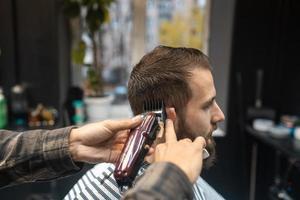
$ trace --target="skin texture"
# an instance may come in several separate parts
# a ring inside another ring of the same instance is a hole
[[[203,161],[202,156],[204,146],[205,147],[206,143],[204,138],[200,136],[195,138],[194,142],[188,138],[177,141],[177,137],[174,129],[174,125],[172,120],[168,119],[166,121],[165,143],[157,144],[154,155],[154,162],[170,162],[176,165],[186,174],[189,179],[191,183],[195,183],[198,177],[201,172]]]
[[[69,144],[70,148],[70,152],[72,157],[74,161],[78,161],[91,163],[106,162],[110,162],[112,163],[117,161],[117,159],[121,152],[125,142],[128,136],[129,129],[133,128],[139,125],[142,121],[141,116],[137,116],[131,119],[117,120],[107,120],[100,122],[88,124],[79,128],[73,129],[70,134]]]

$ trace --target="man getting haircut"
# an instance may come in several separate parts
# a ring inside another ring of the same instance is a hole
[[[128,97],[130,105],[134,115],[138,114],[143,112],[143,103],[148,100],[155,99],[161,99],[167,107],[172,107],[174,108],[168,117],[174,120],[175,129],[178,139],[190,138],[192,141],[198,136],[203,136],[206,141],[206,148],[210,155],[204,162],[204,168],[208,168],[214,163],[215,157],[215,143],[212,134],[217,127],[217,123],[224,120],[224,115],[216,101],[216,91],[214,85],[212,74],[212,70],[207,56],[197,49],[180,47],[176,48],[164,46],[158,46],[152,51],[145,55],[134,67],[131,73],[128,83]],[[84,195],[90,199],[119,199],[124,191],[119,187],[114,179],[113,175],[108,176],[113,172],[114,165],[105,163],[97,165],[83,176],[73,188],[66,197],[66,199],[73,199],[78,197]],[[224,199],[218,193],[199,176],[198,180],[194,185],[194,199]],[[147,167],[147,163],[139,171],[140,176]]]

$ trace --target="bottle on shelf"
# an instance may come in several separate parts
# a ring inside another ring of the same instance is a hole
[[[6,127],[7,125],[8,120],[6,119],[8,119],[7,112],[7,105],[5,97],[3,93],[3,91],[1,87],[0,88],[0,129],[2,129]]]

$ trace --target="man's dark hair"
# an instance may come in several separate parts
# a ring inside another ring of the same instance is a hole
[[[191,76],[191,71],[197,68],[201,68],[211,70],[210,64],[207,56],[198,49],[179,47],[181,48],[176,48],[164,46],[158,46],[142,58],[139,63],[135,65],[131,73],[128,83],[128,96],[131,108],[135,115],[143,112],[143,102],[155,99],[163,100],[166,106],[175,107],[178,113],[183,109],[191,97],[192,95],[191,90],[188,84],[188,80]]]

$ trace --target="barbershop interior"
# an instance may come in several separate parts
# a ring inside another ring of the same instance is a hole
[[[226,117],[212,134],[215,142],[216,155],[214,163],[209,169],[203,168],[200,175],[222,199],[241,200],[293,200],[300,199],[300,94],[298,90],[300,85],[300,61],[299,57],[300,45],[300,2],[296,0],[25,0],[0,0],[0,129],[22,132],[38,129],[52,130],[70,126],[80,127],[86,124],[109,119],[115,120],[134,117],[128,99],[128,81],[133,68],[141,58],[159,45],[192,48],[198,49],[208,56],[216,92],[216,101]],[[113,199],[106,193],[101,196],[97,186],[87,181],[78,181],[97,164],[86,163],[78,173],[52,180],[28,182],[0,188],[0,200],[22,199],[29,200],[84,199]],[[93,191],[85,196],[75,196],[77,189],[87,188]]]

